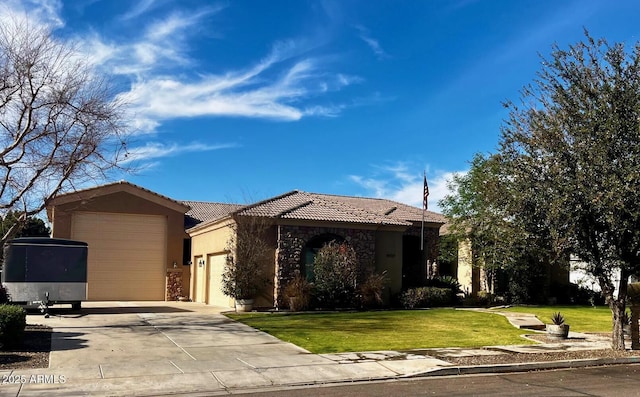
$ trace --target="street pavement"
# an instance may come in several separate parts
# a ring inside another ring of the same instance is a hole
[[[442,375],[495,372],[523,371],[533,369],[571,367],[618,362],[637,362],[640,358],[601,361],[585,360],[569,362],[531,363],[490,366],[462,367],[433,357],[454,357],[476,355],[607,349],[609,345],[607,339],[572,333],[569,339],[561,343],[535,345],[499,346],[477,349],[456,348],[323,354],[318,355],[232,320],[221,314],[224,309],[191,302],[86,302],[80,314],[58,309],[49,319],[37,314],[29,315],[28,323],[39,323],[53,327],[52,345],[49,368],[0,371],[0,396],[152,396],[190,393],[216,395],[273,388]],[[535,326],[535,318],[505,313],[515,327]]]

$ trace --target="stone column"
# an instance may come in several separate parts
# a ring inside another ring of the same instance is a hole
[[[182,286],[182,269],[167,269],[166,286],[166,301],[175,301],[183,295]]]

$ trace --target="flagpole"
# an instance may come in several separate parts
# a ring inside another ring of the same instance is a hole
[[[424,264],[426,271],[425,273],[426,279],[430,279],[430,265],[426,255],[424,251],[424,232],[425,214],[428,207],[428,198],[429,192],[427,180],[426,175],[426,170],[423,170],[423,203],[422,214],[421,237],[421,254]]]
[[[421,234],[421,251],[424,251],[424,229],[425,215],[425,211],[427,206],[426,202],[427,198],[426,194],[427,188],[426,176],[426,172],[427,171],[423,170],[423,179],[424,183],[423,190],[423,206],[422,213]]]

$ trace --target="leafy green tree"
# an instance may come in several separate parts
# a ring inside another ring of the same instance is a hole
[[[545,223],[530,219],[532,213],[530,209],[522,216],[515,210],[514,203],[509,199],[515,194],[509,178],[502,166],[499,157],[477,154],[473,159],[468,173],[456,175],[449,185],[450,193],[440,203],[444,213],[451,221],[451,232],[459,240],[469,239],[473,251],[472,265],[480,268],[485,274],[488,289],[506,297],[511,303],[540,301],[545,297],[540,294],[543,289],[539,287],[544,281],[544,272],[550,261],[549,253],[551,247],[544,231]]]
[[[50,237],[50,229],[41,218],[29,217],[24,221],[20,221],[20,213],[13,211],[9,211],[5,217],[1,219],[0,228],[0,234],[5,235],[12,227],[16,228],[15,235],[14,237]]]
[[[627,52],[623,43],[609,45],[605,39],[595,40],[586,33],[586,40],[564,49],[554,46],[550,59],[545,59],[537,77],[532,84],[524,88],[520,104],[506,103],[511,115],[503,128],[499,154],[500,163],[510,177],[512,208],[520,218],[545,225],[557,252],[572,252],[588,264],[587,271],[594,276],[607,300],[613,319],[612,348],[624,350],[623,323],[629,277],[640,273],[640,44]],[[616,274],[620,275],[616,295],[614,281]]]

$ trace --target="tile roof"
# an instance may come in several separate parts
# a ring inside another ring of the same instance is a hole
[[[212,202],[188,201],[180,201],[191,208],[185,215],[185,230],[200,224],[222,218],[244,207],[243,205],[237,204],[218,203]]]
[[[395,201],[386,199],[348,196],[344,196],[314,193],[314,195],[321,197],[324,199],[351,206],[363,208],[380,216],[388,217],[393,219],[414,222],[422,222],[423,212],[421,208],[415,207]],[[445,223],[446,219],[443,215],[430,211],[424,211],[424,218],[425,222],[440,223]]]
[[[390,200],[359,197],[342,196],[302,192],[297,190],[250,205],[236,212],[239,216],[256,216],[286,219],[311,220],[354,223],[390,225],[409,226],[416,222],[422,221],[423,214],[422,209]],[[446,219],[442,215],[429,211],[425,211],[425,221],[435,223],[445,223]]]
[[[95,193],[97,195],[103,192],[107,192],[115,190],[125,190],[128,188],[129,190],[141,192],[155,198],[162,200],[183,210],[187,209],[184,203],[166,196],[129,182],[124,180],[119,181],[64,193],[54,197],[47,204],[47,208],[51,205],[57,205],[72,200],[78,199]]]

